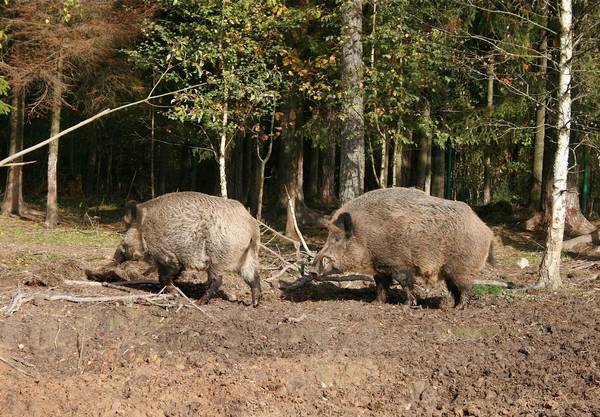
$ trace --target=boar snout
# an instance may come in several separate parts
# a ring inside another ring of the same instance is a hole
[[[314,275],[322,276],[338,272],[334,266],[334,260],[330,257],[326,255],[318,255],[313,263],[309,269],[309,274]]]

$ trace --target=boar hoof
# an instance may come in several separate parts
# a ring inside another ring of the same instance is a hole
[[[262,298],[262,293],[260,288],[253,287],[251,288],[252,302],[252,306],[256,308],[257,307],[259,306],[261,298]]]

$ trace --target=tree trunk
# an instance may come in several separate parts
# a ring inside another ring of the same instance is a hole
[[[291,212],[292,208],[288,202],[288,195],[294,204],[294,208],[298,208],[302,207],[304,203],[303,184],[303,142],[297,133],[297,127],[301,124],[302,108],[296,97],[292,95],[288,100],[287,109],[284,113],[283,128],[283,132],[281,144],[281,154],[279,159],[278,172],[281,175],[279,195],[280,199],[280,206],[286,208],[286,235],[291,236],[296,236],[296,232],[293,224],[293,218]]]
[[[97,168],[98,149],[97,142],[97,135],[94,130],[90,133],[89,150],[87,165],[87,171],[85,174],[85,194],[89,197],[93,195],[96,190],[97,174],[96,176]]]
[[[494,58],[491,52],[488,56],[487,69],[487,93],[486,116],[490,124],[494,108],[494,79],[495,75],[494,68]],[[484,177],[483,200],[483,204],[485,205],[490,203],[492,199],[492,170],[490,153],[490,149],[484,150]]]
[[[417,176],[416,186],[430,195],[431,188],[431,159],[432,143],[431,120],[431,116],[429,103],[426,103],[422,113],[422,124],[419,134],[419,138],[418,161],[416,174]]]
[[[58,177],[57,169],[59,146],[59,140],[57,139],[49,144],[48,167],[47,182],[48,186],[45,225],[51,228],[55,227],[58,223],[57,187]],[[53,86],[52,105],[51,127],[50,136],[57,135],[60,131],[60,123],[62,103],[62,57],[59,56],[57,68],[56,79]]]
[[[379,179],[379,184],[381,188],[386,188],[388,185],[388,180],[389,160],[388,149],[389,147],[387,139],[384,135],[381,139],[382,140],[381,145],[381,159]]]
[[[362,194],[364,190],[365,160],[364,138],[363,97],[362,28],[362,0],[345,0],[342,4],[342,60],[341,64],[343,93],[342,104],[342,113],[344,117],[342,124],[342,132],[340,174],[340,200],[342,204]]]
[[[535,140],[532,173],[532,184],[530,192],[529,206],[534,210],[541,210],[542,189],[543,175],[544,153],[545,130],[547,97],[546,87],[546,78],[548,58],[547,53],[547,42],[548,40],[546,31],[544,29],[543,37],[540,48],[540,68],[539,73],[540,79],[538,85],[539,92],[538,97],[538,103],[536,109],[536,117]]]
[[[271,156],[273,144],[272,138],[269,138],[268,142],[269,142],[266,156],[262,157],[260,149],[260,140],[256,140],[256,150],[259,161],[258,186],[258,192],[257,205],[256,218],[260,221],[262,218],[262,211],[264,188],[264,182],[266,165]]]
[[[9,167],[4,198],[1,209],[1,214],[6,214],[23,215],[26,210],[23,199],[22,190],[22,178],[23,166],[18,165]],[[11,155],[23,149],[24,111],[24,91],[19,89],[13,89],[11,100],[11,106],[14,108],[10,115],[10,132],[9,154]],[[13,163],[18,163],[22,162],[22,156],[13,161]]]
[[[483,200],[483,204],[485,205],[490,203],[492,199],[492,188],[491,184],[492,180],[492,174],[491,157],[488,155],[484,157],[484,177]]]
[[[336,147],[335,142],[331,141],[326,148],[321,151],[321,156],[319,162],[319,178],[320,200],[321,203],[326,206],[332,206],[336,204],[335,181],[336,157]]]
[[[572,171],[567,174],[567,185],[565,207],[566,205],[565,224],[565,234],[571,236],[579,236],[591,233],[596,230],[596,227],[582,214],[579,203],[578,182],[578,176],[576,172],[576,165]]]
[[[560,28],[560,48],[558,94],[558,121],[557,125],[558,135],[557,151],[555,156],[551,214],[551,219],[547,232],[546,246],[540,268],[537,286],[541,287],[558,288],[562,283],[560,272],[561,253],[565,223],[567,180],[571,115],[571,70],[573,50],[572,0],[561,0],[559,12]]]
[[[395,138],[392,150],[392,187],[396,187],[401,185],[402,160],[403,143],[399,138]]]
[[[220,196],[226,198],[228,197],[227,186],[226,163],[227,128],[228,118],[228,107],[227,96],[226,96],[223,109],[222,126],[222,130],[219,143],[218,163],[219,165],[219,174]]]
[[[445,149],[445,166],[446,170],[445,179],[445,199],[455,199],[455,195],[454,172],[454,156],[455,154],[452,146],[450,141],[447,141]]]
[[[311,202],[316,201],[318,196],[319,159],[320,153],[319,148],[314,146],[309,145],[310,149],[307,161],[307,173],[305,181],[305,193],[308,198],[308,201]],[[308,142],[304,144],[305,147],[308,143]]]
[[[432,157],[433,161],[432,166],[432,180],[431,195],[441,198],[445,198],[445,176],[446,172],[445,163],[445,149],[437,145],[433,147]]]
[[[155,113],[154,106],[151,106],[151,126],[150,149],[150,184],[151,198],[155,198],[156,194],[155,189],[155,133]]]

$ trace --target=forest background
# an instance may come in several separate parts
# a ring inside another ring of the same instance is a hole
[[[81,200],[123,203],[128,199],[144,200],[172,191],[192,190],[236,198],[258,218],[265,218],[293,235],[292,206],[302,226],[322,225],[322,214],[370,189],[393,186],[415,186],[435,196],[464,201],[473,206],[516,208],[527,213],[527,227],[544,229],[563,207],[567,235],[585,235],[596,229],[587,219],[597,217],[600,196],[599,147],[600,10],[596,1],[449,0],[440,2],[395,0],[291,1],[265,0],[3,0],[0,19],[0,93],[5,96],[0,106],[0,156],[13,154],[109,108],[145,99],[140,105],[102,117],[0,169],[4,213],[21,214],[43,207],[48,227],[58,224],[61,201]],[[563,159],[565,171],[556,173],[556,162]],[[565,113],[566,92],[569,96],[569,114]],[[565,206],[552,203],[563,197]]]

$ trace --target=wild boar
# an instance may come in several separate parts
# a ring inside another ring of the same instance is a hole
[[[261,296],[260,278],[257,271],[259,266],[258,251],[260,240],[260,232],[257,222],[238,201],[221,198],[194,192],[179,192],[164,195],[140,204],[133,202],[127,204],[124,219],[127,226],[127,231],[121,244],[115,252],[114,260],[118,263],[133,259],[146,259],[153,262],[157,267],[160,281],[164,286],[171,287],[182,271],[208,271],[208,288],[199,303],[207,303],[220,287],[223,273],[232,272],[240,274],[244,281],[250,286],[253,306],[258,306]]]
[[[395,281],[402,285],[406,295],[406,304],[416,304],[412,291],[414,283],[414,274],[418,274],[427,281],[444,280],[449,291],[453,297],[455,307],[464,307],[465,291],[470,288],[473,276],[484,268],[486,261],[493,263],[493,233],[466,204],[430,196],[417,189],[397,187],[372,191],[348,202],[336,211],[329,226],[329,233],[326,243],[315,259],[312,270],[319,275],[348,272],[360,273],[373,276],[376,283],[377,301],[385,303],[390,285]]]

